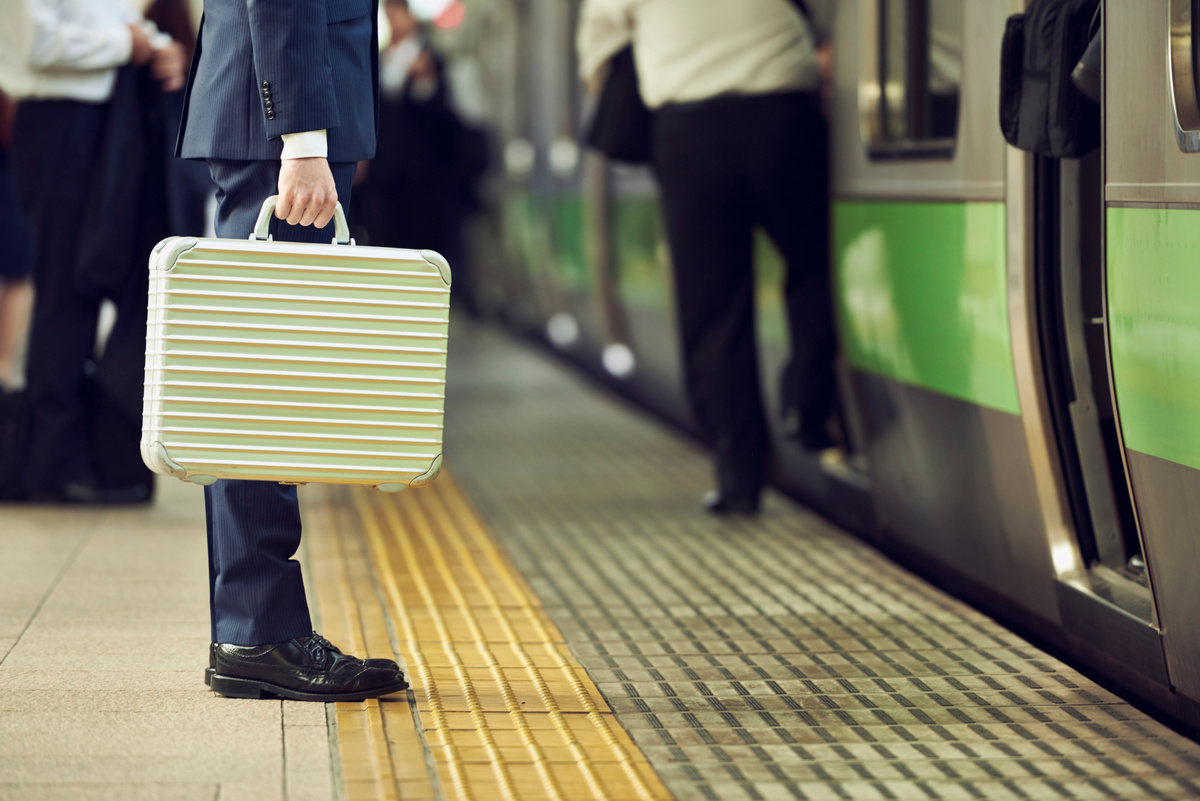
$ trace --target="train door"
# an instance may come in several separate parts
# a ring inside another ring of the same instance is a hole
[[[1102,659],[1105,669],[1131,683],[1167,684],[1166,665],[1138,526],[1137,501],[1127,477],[1120,419],[1113,397],[1108,348],[1114,323],[1106,304],[1104,177],[1108,150],[1102,149],[1079,159],[1046,159],[1008,147],[1007,161],[1008,249],[1014,359],[1026,444],[1035,479],[1042,533],[1053,567],[1054,616],[1068,636],[1063,645]],[[1125,28],[1111,21],[1105,27],[1110,55],[1116,38],[1125,38]],[[1010,11],[1021,11],[1026,2],[1015,0]],[[1113,12],[1114,0],[1105,0],[1106,15]],[[1106,102],[1104,115],[1107,121],[1113,110]]]
[[[533,74],[541,106],[535,116],[537,148],[541,152],[537,209],[539,218],[545,228],[549,271],[554,287],[545,333],[552,344],[560,348],[582,347],[590,353],[604,340],[603,324],[592,301],[596,291],[589,239],[594,230],[586,223],[591,211],[583,186],[583,156],[577,136],[582,115],[582,88],[578,79],[578,64],[574,39],[581,4],[580,0],[535,0],[537,10],[534,17],[538,65]]]
[[[1033,260],[1036,312],[1045,383],[1063,471],[1064,486],[1083,562],[1114,578],[1148,585],[1132,500],[1124,470],[1114,405],[1110,393],[1104,309],[1102,158],[1099,149],[1079,159],[1032,158],[1034,197]]]
[[[1035,480],[1023,430],[1021,384],[1013,361],[1020,342],[1014,339],[1010,306],[1007,153],[998,120],[1000,40],[1009,5],[968,0],[859,0],[839,4],[835,34],[834,173],[834,261],[840,339],[869,459],[881,530],[913,551],[1051,619],[1057,618],[1052,569],[1039,518]]]
[[[1200,607],[1200,524],[1200,337],[1200,103],[1196,66],[1200,31],[1200,4],[1190,0],[1105,0],[1104,200],[1106,317],[1112,379],[1119,424],[1121,451],[1132,486],[1152,603],[1151,620],[1160,631],[1166,666],[1155,678],[1192,699],[1200,699],[1200,630],[1194,623]]]
[[[486,22],[473,28],[474,37],[464,45],[471,47],[484,67],[481,73],[484,94],[491,99],[489,117],[498,141],[501,171],[487,191],[491,198],[505,200],[487,204],[491,239],[501,246],[481,255],[494,277],[488,282],[484,307],[501,311],[517,325],[533,327],[544,321],[545,291],[536,259],[536,238],[529,225],[537,159],[534,125],[536,109],[532,78],[535,68],[531,55],[533,9],[530,0],[494,0],[481,10]]]
[[[1045,469],[1038,472],[1041,503],[1056,573],[1055,588],[1063,627],[1088,647],[1110,655],[1116,672],[1130,671],[1165,686],[1166,668],[1139,531],[1135,500],[1127,475],[1108,357],[1109,332],[1113,321],[1106,312],[1104,147],[1079,159],[1049,159],[1010,151],[1017,177],[1011,190],[1029,204],[1027,220],[1014,228],[1026,243],[1023,272],[1030,329],[1031,368],[1041,383],[1026,420],[1031,451],[1045,448]],[[1110,45],[1126,32],[1110,25],[1106,27]]]
[[[498,225],[505,250],[502,285],[489,287],[495,297],[486,305],[502,308],[517,326],[542,332],[557,347],[572,348],[594,327],[589,305],[579,300],[589,294],[583,218],[581,153],[575,137],[581,109],[573,40],[579,5],[578,0],[494,0],[479,13],[486,14],[486,23],[477,27],[475,40],[466,44],[486,67],[483,76],[484,90],[492,100],[491,119],[502,142],[503,186],[495,188],[503,198]]]

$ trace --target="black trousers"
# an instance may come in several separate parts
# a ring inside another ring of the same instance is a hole
[[[212,642],[240,645],[259,645],[287,640],[311,633],[312,627],[300,565],[292,558],[300,546],[302,529],[297,487],[257,481],[223,480],[205,488],[206,516],[209,554]],[[277,192],[280,161],[243,161],[209,160],[210,173],[218,188],[217,236],[245,240],[251,233],[264,200]],[[275,240],[303,242],[330,242],[333,237],[333,222],[323,229],[288,225],[275,220],[272,227]],[[348,208],[356,163],[331,164],[340,202]]]
[[[9,281],[20,281],[29,277],[32,267],[32,238],[25,222],[24,213],[17,195],[7,152],[0,150],[0,244],[0,284]]]
[[[88,416],[92,411],[85,394],[85,366],[94,354],[97,322],[102,298],[83,289],[78,271],[80,225],[86,213],[90,183],[100,155],[107,105],[58,100],[22,102],[14,126],[11,154],[14,177],[35,245],[33,277],[35,297],[28,349],[27,388],[31,418],[29,459],[26,468],[26,489],[31,495],[52,494],[67,482],[94,479],[96,470],[89,443]],[[96,374],[97,382],[116,398],[140,398],[144,367],[146,306],[148,272],[144,263],[131,265],[130,278],[111,298],[117,309],[117,319]],[[116,446],[131,451],[131,460],[138,462],[136,425]]]
[[[702,103],[666,107],[655,114],[655,169],[661,185],[666,226],[674,268],[678,321],[682,343],[686,388],[695,413],[715,449],[718,486],[726,492],[756,494],[765,483],[769,464],[769,435],[761,394],[755,332],[753,238],[755,228],[762,225],[788,263],[785,295],[792,351],[782,379],[783,414],[798,417],[798,437],[811,445],[822,445],[835,398],[834,357],[836,348],[830,282],[828,134],[816,97],[805,94],[779,94],[717,99]]]

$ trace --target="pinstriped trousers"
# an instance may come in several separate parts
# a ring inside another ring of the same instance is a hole
[[[248,646],[279,642],[305,635],[313,631],[299,562],[293,558],[300,545],[302,529],[297,487],[257,481],[223,480],[205,488],[206,515],[209,555],[210,601],[213,642]],[[249,238],[264,200],[276,192],[280,166],[278,161],[208,160],[210,172],[218,188],[217,236],[242,239]],[[327,242],[333,238],[333,222],[323,230],[272,222],[276,241]],[[355,163],[330,164],[341,204],[348,209]]]

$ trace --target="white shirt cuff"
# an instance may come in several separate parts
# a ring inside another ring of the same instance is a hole
[[[327,158],[328,153],[327,138],[327,133],[325,129],[303,132],[282,135],[283,147],[281,157],[284,160],[306,158]]]

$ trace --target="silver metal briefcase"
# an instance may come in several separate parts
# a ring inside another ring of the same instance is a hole
[[[204,485],[225,478],[300,483],[367,484],[387,492],[427,484],[440,472],[451,271],[445,259],[433,251],[354,246],[340,203],[336,215],[336,239],[330,245],[274,242],[267,235],[276,200],[271,197],[264,205],[250,240],[174,237],[161,241],[151,254],[143,426],[141,457],[153,471]]]

